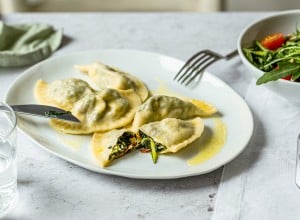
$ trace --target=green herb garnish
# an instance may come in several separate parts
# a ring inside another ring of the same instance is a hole
[[[283,62],[278,64],[279,68],[277,69],[275,69],[269,72],[267,72],[257,80],[256,84],[259,85],[267,82],[274,81],[280,79],[289,75],[292,75],[292,80],[294,80],[298,79],[300,74],[300,64],[294,63]],[[293,78],[294,76],[294,79]]]
[[[62,115],[69,114],[72,112],[68,111],[63,112],[59,112],[52,110],[51,111],[45,112],[45,116],[48,117],[54,117],[57,118],[55,117]]]

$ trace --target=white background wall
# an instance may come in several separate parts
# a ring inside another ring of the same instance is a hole
[[[0,0],[0,5],[3,13],[8,13],[18,11],[41,11],[39,12],[48,11],[199,11],[203,12],[216,11],[221,11],[221,4],[222,0]]]
[[[271,11],[278,10],[285,10],[296,9],[300,9],[300,0],[223,0],[224,5],[224,9],[228,11],[268,11],[273,10]]]
[[[17,11],[196,11],[205,12],[225,10],[226,11],[272,11],[277,10],[300,9],[300,0],[0,0],[0,12],[5,13]]]

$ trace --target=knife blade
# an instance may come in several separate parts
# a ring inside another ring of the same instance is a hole
[[[49,118],[53,118],[70,121],[75,122],[80,122],[78,119],[69,112],[62,109],[51,106],[43,105],[29,104],[25,104],[27,105],[10,105],[10,106],[15,112],[28,115],[44,117]],[[9,110],[4,106],[0,106],[0,110],[4,110],[2,111]]]

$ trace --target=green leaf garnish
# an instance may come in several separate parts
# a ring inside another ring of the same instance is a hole
[[[287,76],[290,75],[299,77],[300,70],[300,66],[298,63],[294,63],[284,62],[283,63],[279,63],[279,68],[277,69],[275,69],[269,72],[267,72],[258,79],[256,83],[258,85],[260,85],[264,83],[277,80]]]
[[[60,112],[55,111],[51,110],[52,111],[45,112],[45,116],[48,117],[56,117],[61,115],[70,114],[71,112],[70,111]]]

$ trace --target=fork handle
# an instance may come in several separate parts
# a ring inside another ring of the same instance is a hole
[[[231,59],[232,58],[237,55],[238,55],[238,51],[236,50],[233,51],[225,56],[224,58],[227,60]]]

